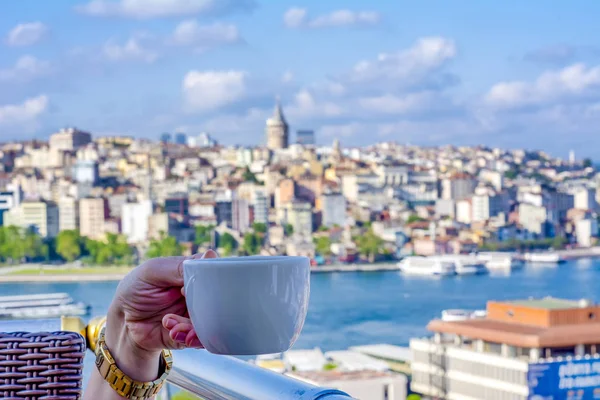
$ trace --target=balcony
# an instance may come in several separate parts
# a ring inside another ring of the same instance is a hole
[[[167,380],[169,384],[157,397],[162,400],[170,400],[175,392],[175,388],[179,388],[206,400],[319,400],[350,400],[351,396],[338,390],[315,386],[259,367],[232,357],[215,355],[203,350],[184,350],[174,352],[174,361],[172,370]],[[58,319],[50,320],[18,320],[0,321],[0,332],[25,331],[31,332],[46,331],[75,330],[81,331],[82,325],[75,329],[70,329]],[[94,357],[89,353],[89,360]],[[86,367],[94,367],[92,363]]]

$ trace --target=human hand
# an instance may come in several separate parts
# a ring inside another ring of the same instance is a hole
[[[216,258],[217,254],[211,249],[202,255],[198,254],[192,257],[171,257],[151,259],[136,268],[125,277],[119,285],[107,315],[106,332],[106,343],[113,355],[118,366],[131,377],[141,381],[155,380],[162,349],[202,348],[201,344],[190,321],[183,290],[183,262],[187,259]],[[151,365],[149,368],[139,368],[143,366]]]

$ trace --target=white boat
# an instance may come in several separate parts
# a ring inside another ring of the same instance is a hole
[[[434,257],[441,260],[454,263],[456,274],[461,275],[468,275],[483,274],[488,272],[487,268],[486,268],[484,263],[478,260],[475,256],[452,254],[442,255]]]
[[[56,318],[62,316],[83,316],[89,313],[90,307],[82,302],[75,302],[67,293],[53,293],[49,294],[28,295],[8,296],[0,296],[0,320],[5,319],[25,319],[48,318]]]
[[[398,263],[399,270],[408,275],[433,276],[450,276],[456,274],[456,270],[453,262],[448,261],[444,261],[434,257],[429,257],[411,256],[405,258]]]
[[[477,254],[477,260],[484,263],[486,268],[489,270],[511,270],[522,266],[522,262],[514,257],[512,253],[494,252],[485,252]]]
[[[554,264],[561,263],[565,261],[558,253],[554,252],[535,252],[531,253],[525,253],[522,258],[527,262],[533,263]]]

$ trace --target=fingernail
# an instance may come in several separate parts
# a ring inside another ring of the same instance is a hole
[[[171,318],[168,318],[165,324],[166,329],[170,329],[174,327],[177,323],[177,321]]]
[[[178,332],[175,336],[174,340],[177,342],[181,343],[185,343],[185,340],[187,336],[187,333],[183,332]]]
[[[200,348],[203,347],[199,339],[197,338],[193,338],[188,347]]]

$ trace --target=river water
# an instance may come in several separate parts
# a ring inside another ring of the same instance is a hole
[[[499,274],[445,278],[407,277],[398,272],[338,273],[313,274],[311,281],[311,295],[309,311],[302,334],[294,347],[298,349],[320,347],[325,351],[346,348],[353,345],[384,343],[407,345],[410,338],[427,334],[425,327],[429,320],[439,316],[442,310],[452,308],[483,309],[487,300],[521,299],[531,297],[552,296],[573,299],[586,298],[600,301],[600,259],[581,259],[556,266],[527,266],[508,275]],[[50,283],[0,284],[0,295],[9,295],[57,292],[68,292],[75,300],[86,302],[92,306],[92,316],[105,314],[117,286],[117,282],[85,282],[81,283]]]

